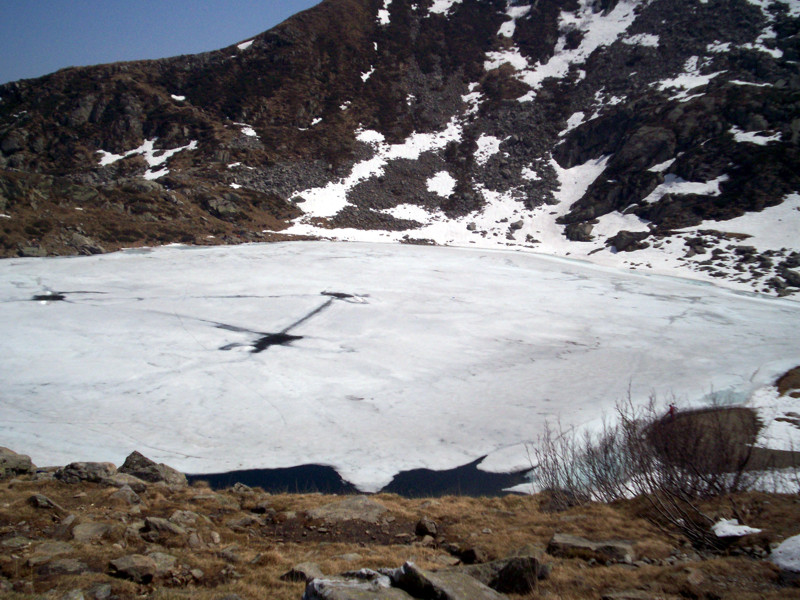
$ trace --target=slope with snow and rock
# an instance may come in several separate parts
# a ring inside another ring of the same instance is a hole
[[[201,244],[313,237],[339,240],[386,241],[516,249],[579,258],[604,265],[688,276],[740,289],[783,295],[800,290],[800,210],[800,126],[798,52],[800,5],[797,0],[551,0],[533,3],[516,0],[328,0],[267,32],[232,47],[196,56],[64,70],[44,78],[0,85],[0,251],[6,256],[101,252],[123,246],[180,241]]]

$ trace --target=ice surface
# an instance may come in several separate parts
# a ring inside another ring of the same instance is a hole
[[[630,390],[634,401],[673,394],[689,403],[713,389],[746,397],[800,362],[796,333],[800,303],[740,294],[686,280],[639,274],[525,253],[402,245],[308,242],[204,248],[168,247],[64,259],[10,259],[0,262],[0,294],[4,318],[0,322],[0,381],[0,438],[5,446],[24,449],[37,464],[62,464],[78,458],[119,463],[134,449],[189,473],[318,463],[333,465],[347,479],[367,491],[382,487],[398,471],[415,468],[447,469],[490,455],[485,464],[498,471],[525,465],[524,444],[538,436],[544,420],[560,418],[565,426],[594,423]],[[578,194],[598,165],[562,171],[564,197]],[[285,330],[303,339],[256,354],[251,351],[258,338]],[[65,301],[40,304],[29,299],[46,290],[64,291]],[[325,291],[359,295],[361,303],[336,300],[315,314],[330,298]]]
[[[712,530],[717,537],[739,537],[752,534],[761,533],[760,529],[753,528],[748,526],[740,525],[737,519],[722,519],[711,527]]]

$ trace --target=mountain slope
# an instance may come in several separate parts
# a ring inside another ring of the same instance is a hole
[[[251,40],[203,55],[75,69],[0,87],[0,252],[6,256],[95,252],[130,245],[169,242],[215,243],[320,236],[338,239],[389,240],[519,248],[584,258],[606,264],[717,278],[738,288],[787,294],[800,286],[798,243],[800,228],[800,1],[788,0],[517,1],[495,0],[328,0]]]

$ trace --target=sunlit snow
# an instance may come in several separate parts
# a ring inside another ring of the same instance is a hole
[[[447,14],[450,10],[454,4],[460,4],[462,0],[434,0],[429,10],[429,13],[436,14]]]
[[[735,126],[730,129],[730,131],[734,136],[735,141],[740,142],[745,142],[763,146],[775,141],[779,141],[781,137],[781,133],[779,132],[769,135],[764,135],[763,132],[746,132]]]
[[[726,175],[722,175],[714,179],[707,182],[693,182],[687,181],[676,175],[667,174],[663,183],[654,189],[643,201],[647,203],[653,203],[657,202],[667,194],[679,195],[688,194],[700,194],[712,196],[718,196],[721,192],[720,185],[730,178]]]
[[[146,179],[153,180],[168,174],[169,170],[165,166],[168,159],[174,155],[185,150],[193,150],[197,148],[197,141],[194,140],[185,146],[171,149],[157,149],[154,147],[157,137],[150,140],[145,140],[141,146],[137,148],[118,155],[102,150],[97,151],[101,156],[99,163],[102,166],[106,166],[130,156],[139,155],[143,156],[149,167],[143,176]],[[162,167],[156,170],[155,167]]]
[[[673,394],[689,405],[714,389],[745,398],[800,361],[796,333],[800,304],[789,300],[747,296],[685,280],[640,274],[522,253],[400,245],[307,242],[208,248],[169,247],[63,259],[10,259],[0,262],[0,298],[5,318],[0,323],[1,435],[4,445],[25,449],[38,465],[63,464],[77,457],[120,463],[133,449],[187,472],[211,472],[317,463],[331,465],[363,490],[378,490],[399,471],[414,468],[450,469],[488,454],[491,469],[504,470],[525,466],[524,445],[538,436],[545,419],[560,419],[565,426],[592,424],[630,392],[634,402]],[[285,330],[299,339],[253,352],[262,336]],[[30,299],[49,290],[63,291],[66,301],[39,303]],[[352,294],[354,299],[336,299],[322,292]]]
[[[453,194],[457,181],[446,171],[442,171],[437,173],[427,180],[427,189],[443,197],[448,197]]]
[[[237,48],[241,51],[247,50],[247,49],[253,44],[254,40],[250,40],[245,42],[244,42],[237,45]]]

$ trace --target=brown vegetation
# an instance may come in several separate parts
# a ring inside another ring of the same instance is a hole
[[[305,585],[279,579],[297,563],[315,561],[327,575],[362,568],[396,567],[409,560],[431,570],[456,564],[452,548],[470,548],[483,561],[506,556],[524,547],[541,554],[553,566],[551,575],[528,597],[597,598],[612,591],[637,589],[663,598],[800,598],[800,590],[779,587],[777,570],[760,555],[760,547],[800,532],[800,500],[796,496],[749,493],[736,497],[736,504],[751,526],[763,528],[765,533],[749,547],[735,547],[723,556],[696,553],[678,531],[668,532],[650,523],[647,503],[625,500],[608,505],[592,503],[560,512],[543,512],[544,495],[491,498],[448,497],[435,499],[408,499],[386,494],[372,497],[390,511],[378,525],[354,521],[333,525],[309,518],[306,512],[341,498],[319,495],[270,495],[244,486],[215,493],[201,485],[179,488],[151,485],[141,495],[141,504],[131,504],[115,498],[116,489],[89,483],[70,485],[55,481],[18,479],[0,484],[0,581],[4,598],[62,598],[68,591],[80,589],[88,599],[94,586],[110,583],[112,594],[122,599],[139,597],[217,599],[236,593],[243,599],[269,598],[299,600]],[[576,534],[593,540],[622,539],[633,540],[639,560],[631,565],[556,558],[542,554],[554,532]],[[175,566],[145,585],[109,576],[109,560],[132,554],[148,554],[157,551],[176,557]],[[138,529],[146,517],[170,518],[177,510],[194,512],[195,523],[184,526],[187,534],[143,533]],[[47,567],[63,557],[85,562],[88,572],[62,576]],[[99,537],[78,541],[75,526],[81,523],[100,523],[109,525]],[[437,537],[424,539],[415,534],[415,522],[427,516],[438,525]],[[729,503],[709,500],[702,507],[705,512],[719,518],[733,516]],[[67,541],[72,549],[57,557],[47,556],[47,541]],[[35,508],[28,499],[34,494],[45,494],[59,509]],[[64,527],[69,515],[78,516],[72,527]]]

